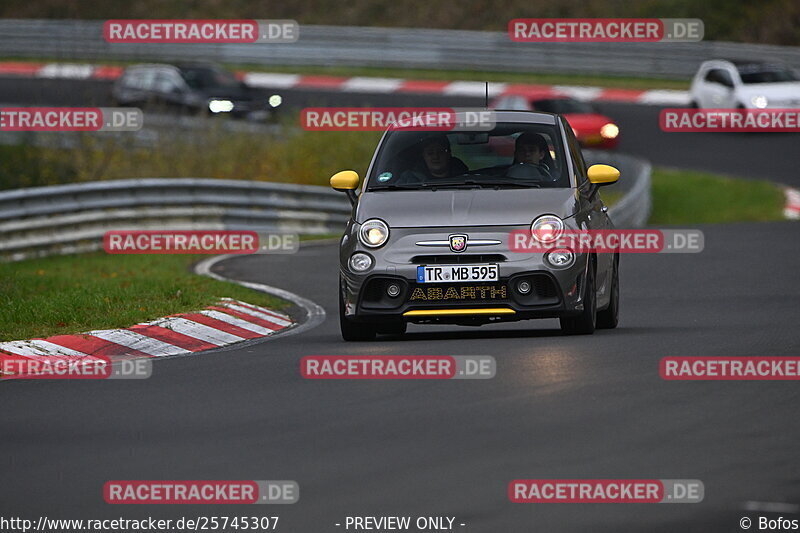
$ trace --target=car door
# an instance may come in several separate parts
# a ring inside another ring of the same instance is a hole
[[[592,231],[613,229],[613,225],[607,214],[607,209],[600,197],[599,193],[592,195],[590,191],[594,189],[588,181],[587,168],[580,146],[569,124],[564,118],[560,116],[567,138],[567,142],[579,192],[580,212],[575,216],[581,229],[587,229]],[[602,302],[607,301],[607,296],[611,281],[613,258],[613,253],[597,253],[596,287]]]

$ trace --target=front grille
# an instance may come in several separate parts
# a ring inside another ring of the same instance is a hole
[[[533,288],[537,296],[541,298],[554,298],[558,296],[558,292],[554,283],[550,277],[546,275],[536,275],[528,277],[532,282]]]
[[[453,254],[449,255],[421,255],[413,256],[411,260],[413,264],[427,265],[434,264],[472,264],[505,262],[507,259],[505,255],[499,254]]]

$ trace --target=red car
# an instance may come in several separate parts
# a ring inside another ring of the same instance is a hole
[[[611,119],[599,113],[591,104],[570,97],[549,94],[540,96],[510,94],[499,97],[493,103],[491,107],[500,110],[522,110],[541,111],[560,114],[564,116],[572,128],[575,135],[582,146],[590,148],[613,149],[617,145],[620,131],[618,125]]]

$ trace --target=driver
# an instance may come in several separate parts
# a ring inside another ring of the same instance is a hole
[[[421,154],[430,177],[441,178],[451,177],[451,163],[450,146],[449,141],[446,136],[442,135],[429,138],[423,142],[421,149]]]
[[[546,161],[549,160],[549,148],[546,140],[541,134],[527,132],[520,135],[516,140],[513,164],[530,164],[542,167],[549,172],[550,168]]]
[[[459,159],[452,157],[449,140],[446,135],[436,135],[423,140],[419,148],[419,153],[424,164],[417,168],[410,169],[402,174],[399,179],[399,183],[416,183],[426,181],[430,179],[448,178],[461,175],[467,171],[466,165]]]

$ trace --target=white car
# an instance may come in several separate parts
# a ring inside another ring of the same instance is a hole
[[[690,91],[692,107],[703,108],[727,108],[750,109],[781,108],[800,108],[800,76],[797,71],[775,64],[747,61],[712,60],[702,63],[692,82]]]

